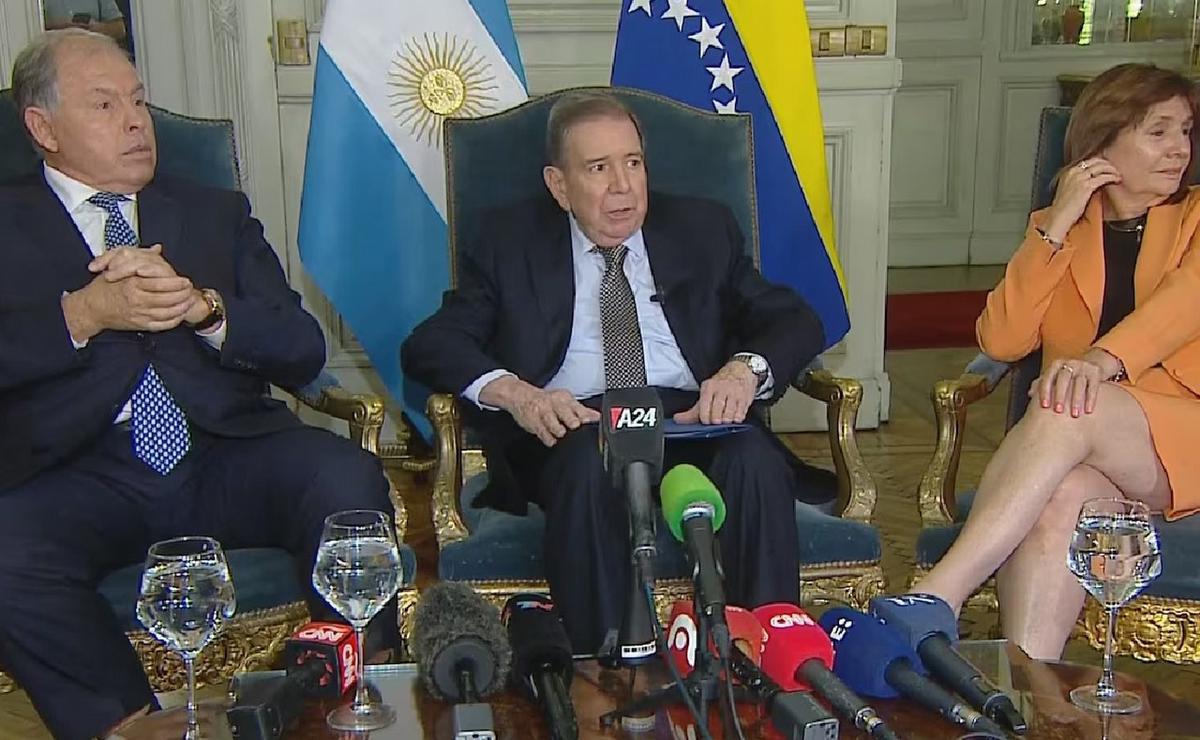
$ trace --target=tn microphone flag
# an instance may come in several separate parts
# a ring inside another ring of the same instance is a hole
[[[796,290],[818,314],[824,327],[825,349],[837,343],[849,330],[845,282],[837,253],[825,161],[824,136],[804,3],[796,0],[622,0],[611,78],[611,84],[653,91],[703,110],[727,114],[751,114],[762,275]]]

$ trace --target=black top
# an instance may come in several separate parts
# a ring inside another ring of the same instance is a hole
[[[1103,337],[1132,311],[1135,305],[1134,286],[1134,274],[1145,222],[1145,216],[1129,221],[1105,222],[1103,237],[1105,279],[1101,313],[1096,339]]]

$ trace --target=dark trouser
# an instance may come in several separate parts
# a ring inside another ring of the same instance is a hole
[[[185,534],[215,537],[225,549],[272,546],[286,549],[295,557],[314,619],[339,619],[311,588],[311,571],[325,516],[338,510],[359,508],[392,511],[380,460],[332,433],[305,426],[251,439],[218,439],[193,430],[193,449],[168,476],[160,476],[133,457],[129,431],[116,426],[69,464],[49,471],[0,494],[0,665],[22,685],[54,737],[71,740],[97,736],[154,699],[147,679],[116,615],[96,590],[97,583],[111,570],[143,560],[151,542]],[[373,624],[395,643],[395,602]]]
[[[550,588],[577,653],[596,653],[608,630],[619,627],[629,592],[630,542],[626,495],[612,487],[598,451],[596,424],[570,432],[551,449],[526,446],[522,477],[546,516],[545,561]],[[665,445],[664,472],[679,463],[692,463],[704,471],[722,494],[728,515],[718,534],[728,603],[751,608],[768,602],[799,602],[798,543],[794,512],[796,477],[782,450],[758,427],[735,434],[707,440],[670,440]]]

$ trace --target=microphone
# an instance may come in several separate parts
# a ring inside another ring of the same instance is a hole
[[[840,606],[827,611],[820,619],[820,624],[829,634],[836,647],[834,671],[851,689],[862,695],[883,699],[904,696],[936,712],[944,718],[969,730],[985,732],[1003,737],[1005,733],[999,726],[927,678],[919,657],[897,634],[873,616]]]
[[[745,653],[736,639],[730,662],[730,670],[734,677],[762,703],[767,707],[773,724],[777,731],[790,740],[837,740],[841,724],[807,693],[796,691],[785,691],[759,668],[755,660]]]
[[[834,662],[834,650],[829,638],[811,617],[795,605],[778,603],[761,606],[753,611],[769,636],[763,649],[762,670],[785,690],[812,690],[827,700],[837,713],[851,721],[855,727],[880,740],[900,740],[894,731],[878,716],[877,712],[849,688],[830,670]]]
[[[600,427],[600,444],[605,468],[611,475],[614,488],[623,489],[628,501],[633,569],[625,615],[617,638],[619,662],[628,665],[636,665],[652,658],[657,651],[649,605],[644,590],[654,586],[653,559],[656,554],[655,518],[652,500],[652,488],[661,475],[664,439],[662,402],[652,387],[610,389],[604,394]]]
[[[684,464],[673,467],[663,478],[660,493],[664,518],[675,538],[685,543],[689,561],[692,565],[697,601],[701,611],[709,620],[714,643],[721,658],[726,660],[730,654],[729,630],[725,618],[726,600],[715,531],[723,524],[726,512],[723,500],[712,482],[695,466]]]
[[[667,623],[667,635],[668,657],[675,665],[681,676],[687,676],[697,666],[698,638],[698,628],[693,603],[679,599],[673,605]],[[748,610],[735,606],[727,606],[724,611],[730,630],[731,640],[735,648],[740,649],[755,665],[759,663],[763,644],[767,636],[757,618]],[[706,650],[713,646],[711,635]]]
[[[237,677],[234,690],[236,701],[226,714],[231,730],[239,740],[276,740],[295,723],[302,712],[304,697],[337,698],[355,684],[357,664],[355,633],[349,626],[337,623],[312,622],[302,626],[293,636],[285,641],[284,654],[285,676],[256,679],[244,676]]]
[[[551,599],[541,594],[518,594],[508,600],[502,612],[513,654],[513,677],[529,697],[541,706],[551,732],[551,740],[576,740],[579,736],[578,723],[568,690],[573,676],[573,663],[569,638]]]
[[[284,664],[289,676],[307,671],[304,681],[306,695],[313,697],[335,699],[342,695],[356,683],[357,657],[355,633],[351,627],[342,623],[312,622],[300,627],[293,636],[285,641],[284,652]]]
[[[871,613],[892,629],[915,650],[928,670],[991,719],[1010,728],[1017,734],[1025,734],[1028,728],[1027,723],[1008,696],[989,682],[977,668],[959,654],[950,643],[958,638],[957,621],[950,606],[939,597],[925,594],[909,594],[901,596],[879,596],[870,601]]]
[[[668,297],[667,291],[664,287],[655,285],[655,292],[651,295],[649,300],[652,302],[661,304],[665,302]]]
[[[454,737],[478,740],[495,740],[495,730],[491,707],[480,700],[503,687],[507,679],[512,655],[498,611],[467,585],[440,580],[426,589],[415,610],[410,648],[418,664],[418,673],[430,694],[439,700],[454,702]]]

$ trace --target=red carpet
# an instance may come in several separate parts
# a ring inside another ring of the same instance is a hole
[[[983,308],[988,291],[949,291],[887,295],[886,307],[885,349],[908,349],[976,346],[975,323]]]

